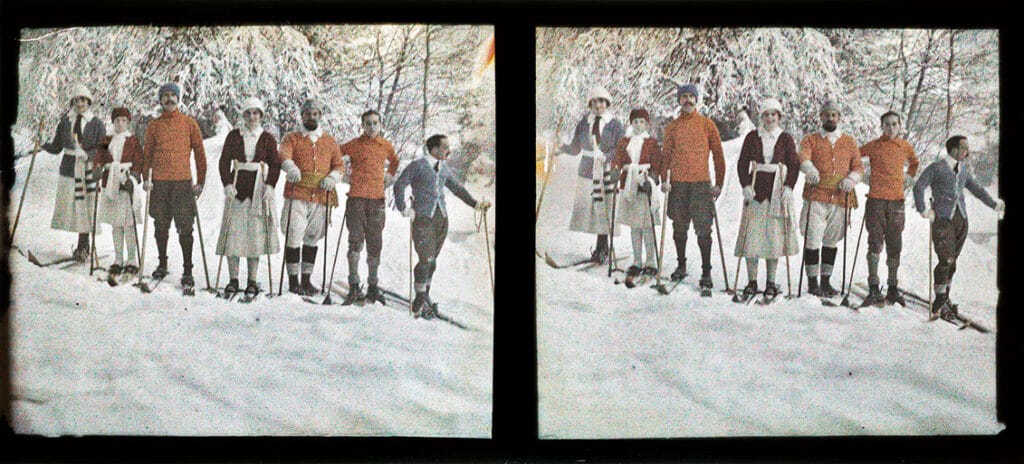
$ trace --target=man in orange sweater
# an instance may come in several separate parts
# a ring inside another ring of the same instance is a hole
[[[844,227],[848,227],[845,215],[849,208],[857,208],[856,195],[852,193],[857,182],[861,180],[863,169],[858,145],[850,135],[844,134],[837,128],[842,115],[838,106],[827,101],[822,107],[819,114],[823,130],[805,136],[799,147],[800,170],[805,173],[804,204],[801,213],[801,230],[805,235],[804,261],[808,278],[808,292],[814,295],[830,298],[839,293],[829,284],[838,249],[837,244],[844,236]],[[821,276],[820,288],[818,282],[819,269]]]
[[[382,233],[385,223],[385,187],[393,184],[399,162],[392,144],[381,135],[381,117],[377,111],[369,110],[360,115],[363,134],[343,144],[340,148],[343,160],[348,164],[347,172],[350,185],[345,214],[349,235],[349,246],[347,256],[349,268],[349,292],[342,305],[348,305],[364,299],[360,287],[358,268],[359,260],[364,241],[367,249],[368,285],[365,299],[371,301],[382,301],[382,296],[378,287],[378,271],[382,246]]]
[[[682,280],[686,275],[686,242],[691,219],[697,236],[702,262],[701,288],[709,289],[713,286],[710,274],[712,238],[711,234],[714,212],[714,202],[721,193],[726,168],[719,131],[712,119],[697,113],[698,90],[693,84],[679,86],[677,96],[682,109],[680,115],[666,126],[664,131],[663,160],[659,174],[663,179],[662,188],[668,195],[667,215],[672,219],[674,240],[677,253],[678,266],[671,276],[672,281]],[[709,152],[713,158],[715,170],[715,182],[712,186],[709,171]],[[671,179],[665,179],[666,170],[670,170]]]
[[[304,102],[301,108],[303,125],[300,130],[289,133],[283,138],[279,152],[282,170],[286,173],[285,201],[282,207],[281,225],[286,236],[285,247],[285,261],[289,279],[289,291],[301,295],[315,295],[320,291],[311,285],[310,277],[316,260],[317,243],[326,236],[327,205],[338,206],[338,201],[335,186],[341,179],[341,172],[344,166],[340,151],[335,139],[323,131],[319,124],[323,108],[317,101],[310,99]],[[301,270],[301,284],[298,276]]]
[[[146,180],[144,187],[150,194],[150,216],[153,216],[159,263],[152,277],[159,279],[167,276],[167,245],[171,220],[175,223],[183,259],[183,271],[180,283],[187,288],[195,285],[192,274],[193,220],[196,216],[195,201],[202,193],[207,169],[205,151],[199,125],[194,119],[181,113],[178,107],[181,96],[181,86],[172,82],[159,87],[158,95],[163,112],[147,126],[144,138],[143,175]],[[190,156],[194,152],[197,180],[193,185],[190,169]],[[152,168],[152,179],[147,178]]]
[[[919,161],[912,146],[905,140],[899,138],[901,119],[899,114],[890,111],[880,116],[882,136],[860,148],[861,157],[866,157],[864,181],[870,185],[865,208],[865,225],[868,231],[868,249],[867,256],[869,293],[862,304],[867,305],[877,305],[898,303],[905,306],[905,301],[898,290],[898,271],[902,246],[902,233],[905,222],[905,205],[904,188],[906,175],[912,178],[918,173]],[[878,268],[883,244],[886,248],[888,273],[887,294],[883,300],[879,287]]]

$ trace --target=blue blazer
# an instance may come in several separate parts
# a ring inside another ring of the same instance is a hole
[[[435,172],[433,167],[437,160],[429,155],[417,159],[410,163],[400,174],[393,187],[395,203],[395,208],[401,211],[405,210],[405,203],[404,192],[407,186],[412,186],[413,206],[417,217],[432,217],[439,208],[447,215],[444,191],[442,187],[446,187],[468,205],[475,208],[477,202],[459,182],[454,178],[454,174],[448,169],[447,165],[443,163],[440,172]]]
[[[996,202],[973,178],[967,170],[962,168],[957,174],[946,161],[941,159],[932,163],[924,169],[913,188],[915,207],[919,213],[923,213],[927,208],[924,199],[925,188],[931,187],[934,210],[937,218],[951,219],[957,207],[961,210],[963,216],[967,219],[967,212],[963,192],[964,186],[977,198],[991,208],[995,208]]]
[[[605,155],[605,166],[609,166],[614,156],[617,143],[625,134],[625,129],[623,125],[618,119],[612,118],[605,125],[601,134],[600,151]],[[588,117],[584,116],[575,129],[572,143],[561,147],[561,151],[574,156],[578,155],[583,150],[593,151],[591,140],[591,126],[588,122]],[[585,157],[579,161],[578,176],[589,179],[593,178],[594,159]]]

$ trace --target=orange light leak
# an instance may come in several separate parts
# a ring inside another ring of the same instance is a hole
[[[477,68],[477,77],[479,78],[489,70],[493,68],[495,59],[494,36],[492,35],[484,44],[483,48],[481,50],[480,62]]]

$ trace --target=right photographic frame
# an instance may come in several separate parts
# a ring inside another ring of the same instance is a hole
[[[541,439],[902,435],[995,435],[1005,428],[997,416],[996,373],[999,229],[1005,208],[999,190],[1000,106],[1000,39],[998,29],[870,29],[741,27],[719,28],[617,28],[541,27],[536,29],[536,282],[538,373],[538,429]]]

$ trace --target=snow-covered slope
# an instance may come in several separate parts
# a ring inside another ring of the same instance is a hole
[[[687,254],[691,276],[671,295],[663,296],[647,287],[630,289],[614,284],[605,271],[555,270],[536,258],[540,433],[546,438],[903,434],[992,434],[1003,428],[996,420],[995,335],[959,330],[944,322],[922,323],[921,313],[896,306],[852,310],[842,307],[823,307],[814,296],[779,301],[770,307],[736,305],[725,292],[717,242],[713,247],[713,275],[716,292],[711,299],[701,298],[695,286],[701,256],[691,228]],[[565,261],[583,258],[594,245],[594,236],[568,231],[578,157],[560,156],[547,189],[537,227],[537,248]],[[968,239],[958,264],[952,296],[964,311],[996,331],[996,246],[994,238],[981,246]],[[734,168],[742,140],[724,142],[728,170],[724,192],[717,203],[730,287],[733,283],[737,260],[733,253],[743,199]],[[908,207],[901,271],[901,285],[925,296],[928,292],[928,223]],[[995,212],[968,196],[972,232],[996,231]],[[846,268],[850,273],[864,206],[852,212]],[[854,282],[866,282],[866,233],[861,242]],[[626,228],[615,242],[618,256],[632,256]],[[796,293],[801,261],[796,255],[789,260],[792,291]],[[665,254],[666,275],[676,267],[675,250],[668,239]],[[788,283],[784,259],[775,278],[785,291]],[[833,284],[839,288],[843,248],[841,243]],[[862,205],[867,185],[857,186]],[[739,286],[746,285],[746,268],[742,268]],[[802,175],[795,192],[803,192]],[[759,282],[764,286],[763,262]],[[631,257],[619,264],[628,267]]]
[[[268,435],[384,435],[489,437],[491,428],[493,309],[484,238],[476,229],[472,210],[456,199],[451,203],[450,236],[439,258],[431,295],[443,312],[475,329],[466,332],[439,321],[414,320],[408,313],[378,305],[355,307],[309,305],[293,294],[248,304],[228,303],[207,292],[197,239],[195,257],[196,297],[182,297],[176,284],[181,272],[180,249],[173,237],[168,247],[170,276],[150,296],[127,284],[112,289],[81,268],[68,271],[36,267],[15,251],[10,254],[12,275],[11,350],[14,429],[18,432],[43,434]],[[42,152],[37,158],[15,242],[44,261],[69,254],[75,235],[49,229],[59,157]],[[198,199],[211,285],[216,277],[218,257],[214,252],[223,206],[223,190],[215,171],[224,136],[205,141],[209,167],[205,193]],[[405,295],[409,287],[409,221],[389,208],[380,273],[382,285]],[[334,211],[327,258],[333,259],[343,211]],[[153,271],[157,257],[150,224],[145,271]],[[15,199],[21,194],[28,158],[17,160],[19,180],[12,191]],[[100,255],[113,253],[108,227],[96,241]],[[277,291],[281,261],[281,253],[272,257],[273,285]],[[339,257],[336,279],[343,282],[348,272],[344,255]],[[494,200],[493,190],[470,185],[471,193]],[[267,289],[266,259],[261,262],[259,282]],[[313,281],[320,286],[322,258],[318,258]],[[228,280],[225,264],[219,285]]]

